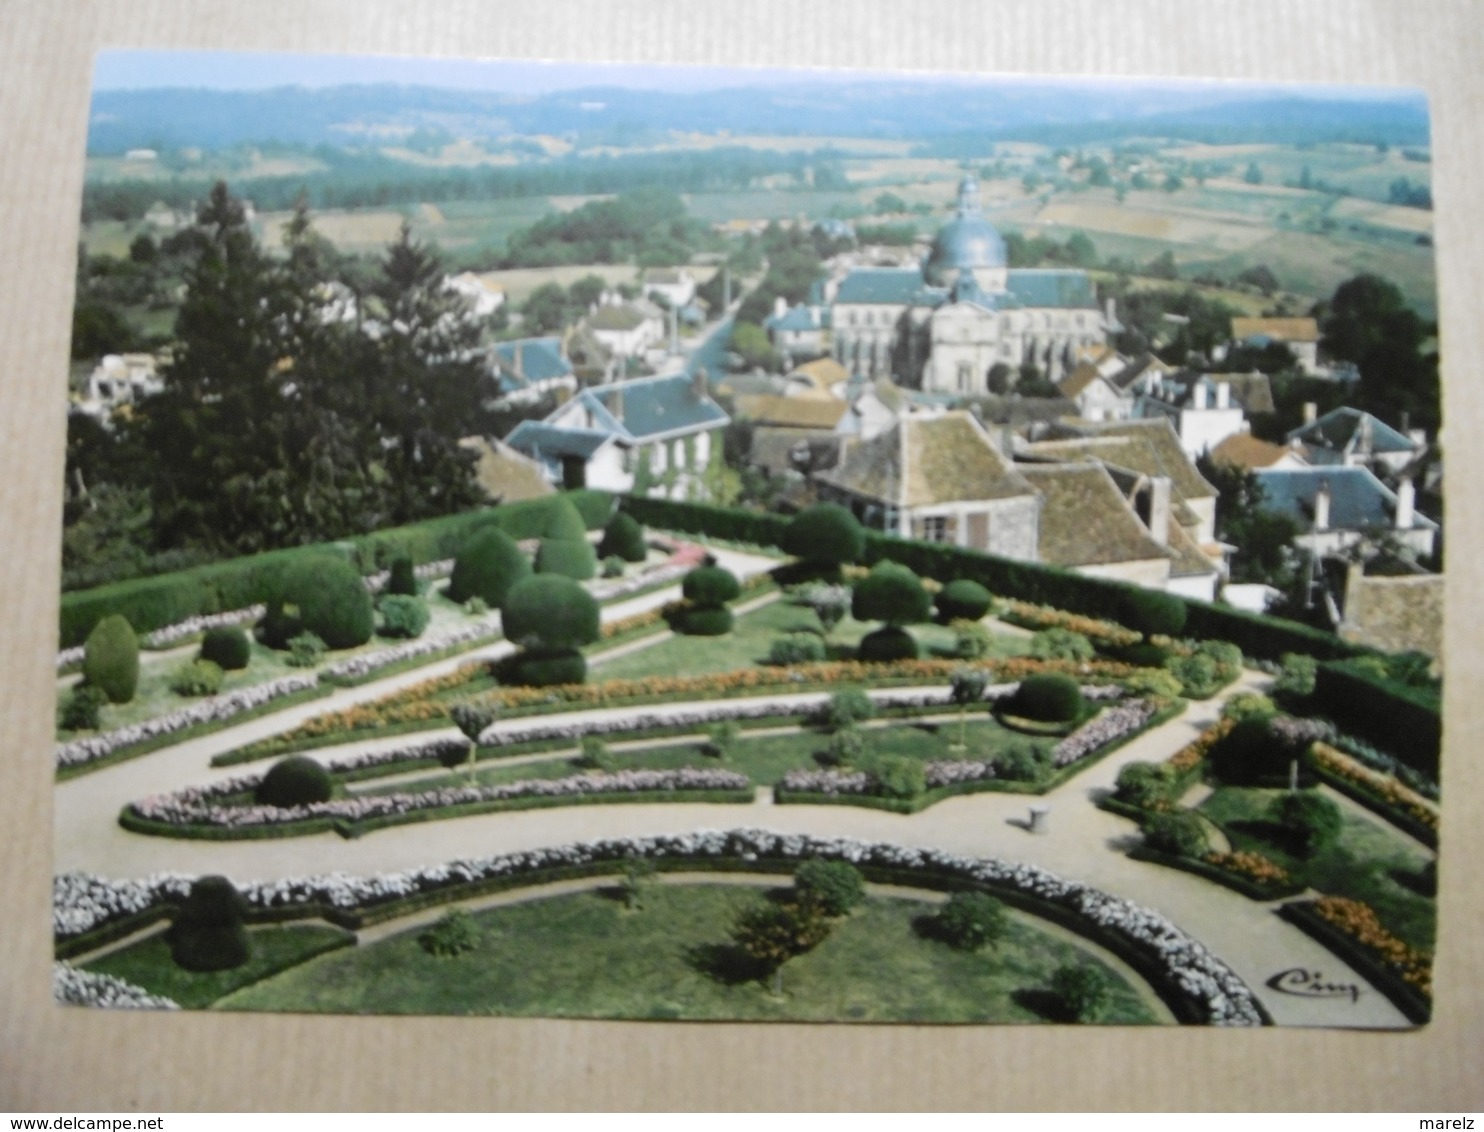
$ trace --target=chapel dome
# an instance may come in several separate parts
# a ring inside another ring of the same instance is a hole
[[[997,231],[982,216],[977,182],[972,175],[967,175],[960,184],[957,215],[939,230],[923,267],[925,282],[935,286],[952,286],[963,273],[984,269],[1004,269],[1007,265],[1007,255],[1004,241]]]

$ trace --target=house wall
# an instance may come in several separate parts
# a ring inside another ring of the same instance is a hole
[[[1023,561],[1035,561],[1037,556],[1039,500],[1032,496],[1002,500],[961,502],[911,509],[902,513],[898,532],[904,537],[926,538],[926,520],[940,518],[947,520],[946,542]]]
[[[1075,399],[1080,413],[1085,419],[1093,421],[1130,419],[1133,412],[1133,400],[1122,395],[1105,380],[1094,380]]]
[[[1159,558],[1122,563],[1076,567],[1075,572],[1088,576],[1120,581],[1152,589],[1166,589],[1169,582],[1169,559]]]
[[[1170,576],[1164,588],[1169,593],[1183,597],[1209,602],[1214,600],[1219,575],[1215,573],[1199,575]]]
[[[1216,498],[1208,497],[1186,498],[1184,501],[1191,511],[1197,515],[1200,521],[1198,527],[1190,534],[1197,543],[1204,544],[1216,541],[1214,532],[1216,509]]]

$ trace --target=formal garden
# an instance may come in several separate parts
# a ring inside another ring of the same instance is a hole
[[[1217,722],[1158,762],[1125,759],[1098,805],[1138,825],[1130,856],[1269,904],[1360,973],[1415,1023],[1430,1010],[1438,788],[1436,684],[1414,659],[1366,651],[1302,626],[954,548],[866,533],[844,509],[821,505],[792,519],[582,491],[304,551],[278,552],[66,596],[59,658],[58,776],[66,781],[343,690],[348,705],[296,710],[238,743],[223,743],[170,790],[127,799],[117,818],[128,835],[217,842],[301,838],[311,867],[319,834],[355,840],[397,827],[536,808],[657,803],[850,807],[930,818],[945,799],[985,793],[1045,797],[1123,748],[1216,700]],[[183,874],[121,884],[90,873],[58,877],[58,934],[59,994],[71,1001],[243,1009],[893,1021],[1264,1022],[1267,1014],[1231,970],[1204,950],[1164,952],[1133,926],[1146,914],[1106,894],[1064,902],[1079,886],[1007,863],[821,844],[781,848],[706,842],[553,850],[556,857],[363,878],[366,892],[311,878],[265,887]],[[842,910],[756,876],[843,854],[873,888]],[[994,929],[974,946],[955,945],[943,918],[977,892]],[[1182,973],[1191,962],[1222,988],[1219,1002]],[[699,867],[735,883],[668,874]],[[1266,693],[1229,689],[1259,673]],[[575,891],[539,887],[594,876]]]

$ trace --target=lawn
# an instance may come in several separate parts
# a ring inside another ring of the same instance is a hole
[[[1280,828],[1266,820],[1269,808],[1282,791],[1221,787],[1199,809],[1226,830],[1234,849],[1259,851],[1291,873],[1300,882],[1324,894],[1358,900],[1374,908],[1385,927],[1411,945],[1430,952],[1435,948],[1436,901],[1418,891],[1417,874],[1433,857],[1377,819],[1361,815],[1342,805],[1345,826],[1334,845],[1307,859],[1290,852]]]
[[[186,1008],[205,1008],[227,994],[301,964],[314,957],[354,942],[352,933],[328,926],[272,926],[249,929],[253,955],[242,967],[220,972],[194,973],[178,967],[172,960],[163,932],[83,966],[86,971],[115,976],[158,995],[164,995]]]
[[[1007,938],[996,948],[968,954],[920,937],[912,923],[930,910],[926,902],[873,897],[842,921],[820,947],[784,965],[782,998],[738,970],[728,933],[739,909],[764,898],[753,888],[731,885],[656,885],[646,894],[643,910],[629,912],[611,889],[565,895],[494,908],[475,915],[479,938],[476,948],[453,958],[434,958],[418,944],[419,929],[321,958],[234,994],[219,1004],[221,1009],[311,1012],[729,1020],[847,1020],[881,1022],[1039,1022],[1050,1015],[1045,988],[1058,965],[1076,962],[1102,965],[1116,987],[1107,1021],[1149,1024],[1161,1020],[1149,989],[1133,987],[1085,950],[1030,918],[1013,912]]]

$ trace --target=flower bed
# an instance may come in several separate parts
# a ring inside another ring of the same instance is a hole
[[[1385,774],[1371,769],[1324,742],[1315,742],[1310,752],[1310,762],[1333,785],[1435,847],[1440,816],[1438,807],[1427,798]]]
[[[53,997],[59,1003],[86,1007],[178,1010],[180,1005],[168,998],[151,994],[137,986],[117,977],[78,970],[63,960],[53,963]]]
[[[1095,646],[1103,648],[1124,648],[1138,643],[1143,639],[1142,634],[1111,621],[1103,620],[1072,613],[1049,606],[1012,599],[1006,599],[998,619],[1010,624],[1033,630],[1061,628],[1085,635]]]
[[[242,890],[249,907],[259,912],[288,911],[307,916],[325,915],[350,928],[394,918],[440,903],[564,876],[613,872],[637,858],[651,859],[661,868],[705,867],[757,870],[818,858],[849,861],[869,877],[939,887],[981,886],[1052,917],[1121,955],[1145,976],[1184,1021],[1221,1026],[1256,1026],[1266,1020],[1254,994],[1231,969],[1163,916],[1131,902],[1023,864],[890,845],[743,830],[600,841],[472,859],[369,877],[354,877],[341,873],[248,884]],[[138,902],[178,902],[190,879],[166,875],[141,881],[109,881],[73,874],[54,883],[54,923],[58,938],[97,930],[105,924],[88,914],[95,907]],[[89,897],[85,910],[65,903],[72,893],[91,894],[101,887],[129,892],[123,899]]]
[[[413,571],[414,577],[420,580],[430,580],[450,576],[454,570],[455,559],[450,558],[430,562],[415,566]],[[390,580],[391,570],[383,570],[364,577],[363,582],[367,591],[374,595],[380,593]]]
[[[1210,853],[1198,858],[1155,849],[1146,844],[1139,844],[1128,850],[1127,855],[1130,859],[1158,864],[1190,873],[1237,892],[1251,900],[1268,901],[1294,896],[1304,891],[1304,886],[1295,882],[1277,865],[1256,854],[1228,854]],[[1276,878],[1279,873],[1287,880],[1259,879],[1259,876]],[[1244,858],[1239,864],[1232,861],[1235,857]]]
[[[1208,852],[1203,859],[1209,864],[1253,882],[1258,885],[1273,888],[1287,888],[1295,885],[1294,879],[1285,869],[1261,854],[1252,851]]]
[[[1333,950],[1362,974],[1412,1021],[1422,1023],[1430,1019],[1432,999],[1431,970],[1433,957],[1410,946],[1387,931],[1371,907],[1361,902],[1339,897],[1323,896],[1311,901],[1297,901],[1282,906],[1284,916]]]
[[[1054,769],[1060,769],[1079,761],[1099,749],[1137,732],[1146,726],[1160,710],[1160,705],[1148,698],[1136,698],[1112,707],[1100,713],[1055,745],[1051,751],[1051,764]]]

